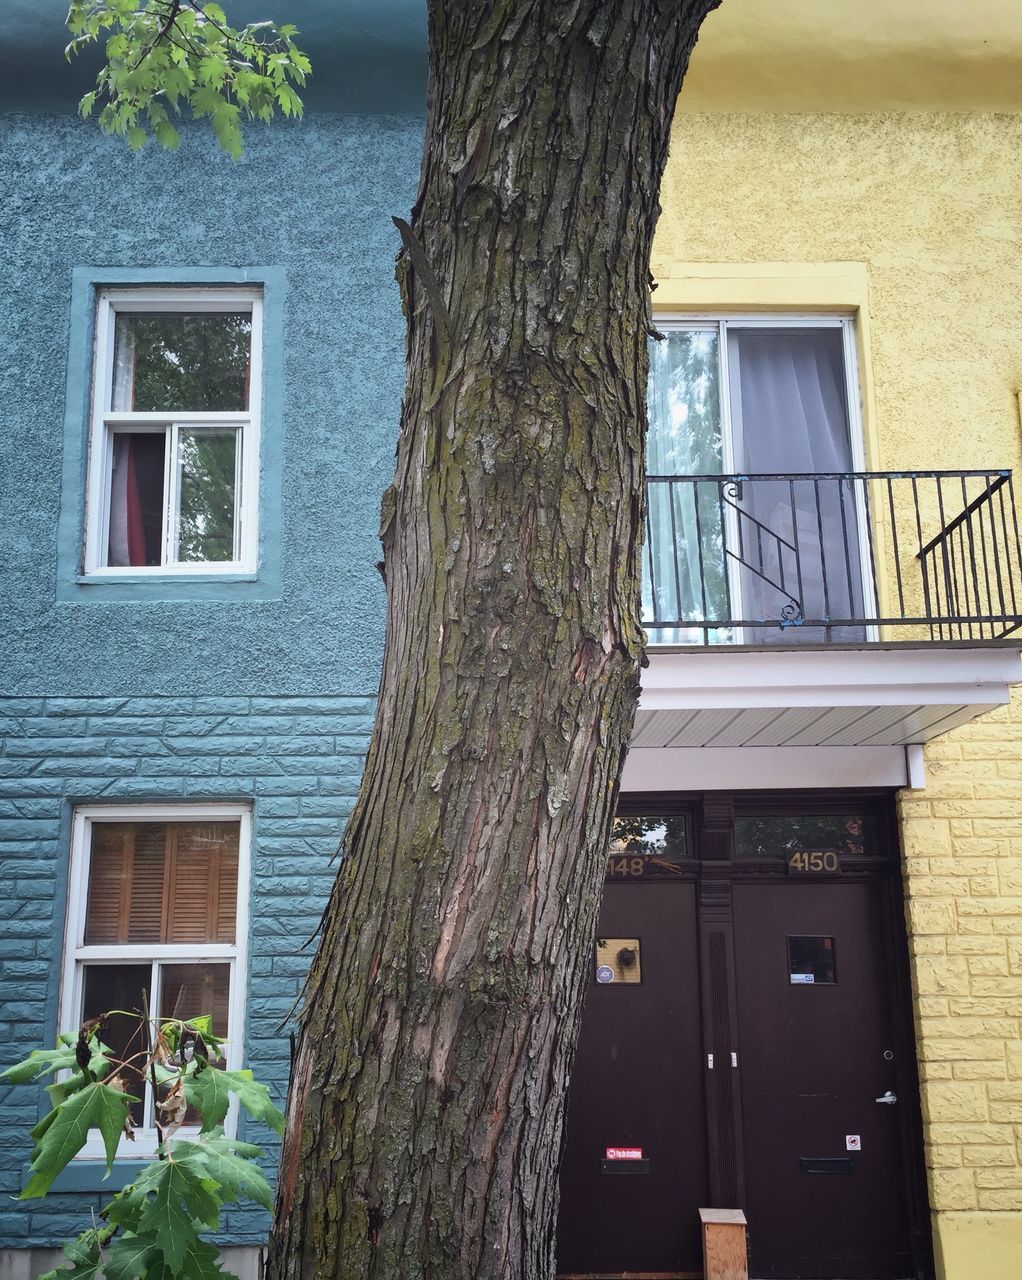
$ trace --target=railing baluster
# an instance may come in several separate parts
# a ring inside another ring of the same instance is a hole
[[[696,539],[700,568],[700,593],[702,613],[701,619],[704,623],[707,618],[707,604],[705,574],[703,570],[703,543],[700,510],[698,481],[692,487],[695,515],[695,525]],[[703,634],[708,634],[705,629]]]
[[[976,612],[985,613],[988,617],[993,614],[990,569],[988,558],[987,539],[984,527],[984,519],[986,502],[976,508],[979,524],[979,543],[982,555],[983,569],[983,576],[985,588],[985,608],[978,608]],[[994,637],[994,625],[992,620],[989,625],[990,637]],[[980,628],[980,638],[984,637],[984,625],[981,621]]]
[[[849,545],[845,498],[845,481],[839,478],[835,481],[838,493],[845,564],[845,572],[847,592],[847,614],[850,619],[856,615],[855,602],[852,573],[852,558]],[[866,531],[868,536],[871,531]]]
[[[803,617],[805,613],[805,598],[802,571],[800,542],[798,537],[797,510],[794,488],[794,480],[789,477],[788,481],[789,493],[789,505],[791,517],[792,542],[794,549],[798,600],[798,604]]]
[[[868,553],[872,594],[871,610],[879,622],[881,614],[881,607],[875,549],[874,524],[872,516],[869,476],[862,477],[867,537],[866,540]]]
[[[961,481],[963,500],[963,509],[970,513],[961,528],[967,533],[969,549],[969,558],[971,571],[973,594],[973,604],[969,611],[970,615],[978,615],[980,611],[980,597],[978,571],[974,533],[972,519],[974,511],[970,504],[966,477],[963,475]],[[973,625],[970,621],[970,639],[973,634]]]
[[[829,621],[831,614],[829,588],[827,579],[824,530],[819,488],[819,477],[815,476],[813,480],[814,497],[817,520],[817,526],[821,568],[821,574],[823,593],[823,618]],[[830,630],[828,626],[825,633],[830,636]]]
[[[651,508],[649,484],[647,484],[646,521],[646,539],[649,556],[650,587],[653,615],[653,626],[658,627],[662,625],[656,584],[655,559],[652,531]],[[675,546],[674,555],[676,559],[680,550]]]
[[[905,618],[905,608],[903,582],[897,524],[894,502],[892,478],[888,474],[886,481],[892,536],[892,547],[899,604],[899,614],[901,618]]]
[[[716,486],[717,490],[718,510],[720,526],[721,566],[725,595],[726,616],[730,619],[733,615],[733,606],[731,588],[731,580],[727,550],[727,527],[725,517],[723,490],[723,481],[719,481]]]
[[[681,548],[678,536],[675,515],[675,497],[677,486],[673,481],[667,487],[667,493],[669,500],[670,522],[672,542],[674,553],[672,558],[675,589],[675,610],[677,618],[682,620],[684,613],[680,571]],[[703,577],[703,568],[701,550],[698,555],[697,564],[700,577]],[[688,558],[689,572],[691,576],[692,558],[690,554]]]
[[[1013,480],[1009,473],[1007,484],[1009,492],[1009,503],[1012,516],[1014,532],[1014,542],[1013,547],[1015,554],[1016,567],[1022,568],[1020,564],[1020,554],[1022,554],[1022,541],[1020,537],[1018,510],[1014,497]],[[1017,614],[1018,610],[1015,603],[1014,584],[1012,590],[1013,612]],[[1019,625],[1020,620],[1016,619],[1015,627]],[[1012,575],[1013,584],[1016,576]]]
[[[919,503],[918,478],[914,473],[912,479],[912,487],[917,537],[917,558],[920,562],[924,602],[926,617],[930,620],[929,627],[931,641],[934,634],[934,612],[931,604],[929,584],[929,564],[926,553],[923,548],[921,515]]]
[[[946,601],[947,605],[949,639],[953,633],[951,620],[953,607],[952,603],[953,597],[949,559],[949,548],[950,540],[947,534],[943,532],[947,526],[947,521],[944,509],[942,482],[939,474],[936,478],[936,487],[939,517],[942,531],[941,540],[943,553],[942,560]],[[943,627],[941,637],[943,639]]]

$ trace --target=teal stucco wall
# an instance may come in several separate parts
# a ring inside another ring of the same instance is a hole
[[[403,325],[392,263],[399,242],[390,215],[406,215],[415,195],[422,127],[416,120],[317,116],[296,125],[250,130],[247,154],[239,163],[219,154],[204,131],[191,130],[177,155],[148,148],[136,156],[92,127],[63,117],[8,117],[0,134],[0,240],[6,253],[0,286],[0,401],[4,407],[0,471],[7,481],[0,511],[0,556],[6,564],[5,631],[17,641],[4,652],[4,689],[21,694],[246,694],[261,692],[375,691],[382,642],[383,589],[376,565],[379,498],[391,477],[402,382]],[[164,271],[237,269],[269,266],[279,274],[284,297],[276,357],[283,359],[279,420],[266,425],[282,446],[262,461],[280,477],[280,585],[275,598],[254,602],[225,588],[214,599],[160,602],[125,587],[120,599],[59,599],[58,582],[67,577],[69,549],[57,547],[69,354],[87,350],[71,327],[73,270],[136,270],[154,280]]]
[[[404,327],[393,269],[398,240],[390,215],[407,215],[417,186],[422,124],[414,118],[315,115],[299,124],[252,130],[241,163],[220,155],[204,130],[190,130],[175,156],[149,147],[138,156],[69,115],[4,117],[0,135],[0,233],[5,265],[0,275],[0,554],[4,575],[0,715],[0,1064],[54,1041],[66,907],[71,814],[77,804],[241,801],[253,808],[246,1058],[283,1099],[290,1045],[278,1027],[292,1006],[335,867],[334,855],[361,776],[383,643],[384,607],[377,535],[380,495],[391,479],[403,376]],[[246,280],[268,280],[262,519],[266,567],[256,583],[82,587],[73,583],[80,549],[80,503],[73,487],[85,440],[92,282]],[[94,1172],[76,1168],[44,1202],[0,1205],[0,1248],[53,1245],[87,1226]],[[34,1089],[0,1090],[0,1197],[21,1187],[41,1098]],[[266,1217],[249,1205],[227,1215],[225,1242],[259,1242]]]

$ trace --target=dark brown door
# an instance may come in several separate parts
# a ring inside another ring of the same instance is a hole
[[[598,982],[595,957],[569,1099],[558,1233],[558,1275],[661,1273],[665,1276],[700,1275],[702,1266],[697,1207],[705,1202],[707,1183],[701,1056],[695,885],[691,883],[607,883],[598,930],[613,977]],[[614,959],[621,949],[637,951],[628,971],[615,970]],[[639,968],[639,981],[620,980]]]
[[[892,967],[883,933],[885,891],[882,883],[791,881],[733,885],[734,948],[740,1046],[739,1074],[743,1117],[746,1209],[753,1276],[888,1280],[913,1275],[900,1108],[911,1104],[899,1094],[898,1041],[894,1024]]]

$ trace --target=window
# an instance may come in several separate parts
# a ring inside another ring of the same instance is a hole
[[[125,289],[102,291],[98,302],[86,513],[85,573],[97,577],[250,573],[256,570],[262,300],[253,290]]]
[[[860,641],[870,592],[865,494],[853,475],[864,470],[852,320],[835,316],[738,318],[657,318],[665,339],[651,343],[648,462],[648,523],[644,563],[643,618],[653,643]],[[831,627],[801,626],[803,620],[832,618],[845,624]]]
[[[121,808],[97,807],[78,810],[74,821],[67,937],[59,1030],[73,1030],[85,1019],[111,1009],[158,1011],[160,1017],[212,1015],[215,1034],[227,1038],[226,1064],[233,1069],[241,1065],[244,942],[247,911],[248,810],[218,805],[197,807]],[[143,1154],[155,1145],[154,1102],[150,1082],[137,1072],[130,1090],[141,1100],[132,1106],[132,1118],[140,1131],[130,1151]],[[113,1018],[105,1039],[123,1058],[135,1050],[128,1043],[134,1027],[130,1018]],[[98,1134],[83,1154],[102,1154]]]

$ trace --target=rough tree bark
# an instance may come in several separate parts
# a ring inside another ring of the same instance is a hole
[[[389,628],[376,727],[311,979],[294,1067],[270,1264],[274,1280],[544,1280],[551,1276],[564,1101],[600,896],[620,769],[632,725],[644,648],[638,606],[642,522],[650,251],[676,98],[699,25],[716,0],[431,0],[429,105],[421,188],[397,267],[408,319],[407,380],[395,481],[382,506]]]

